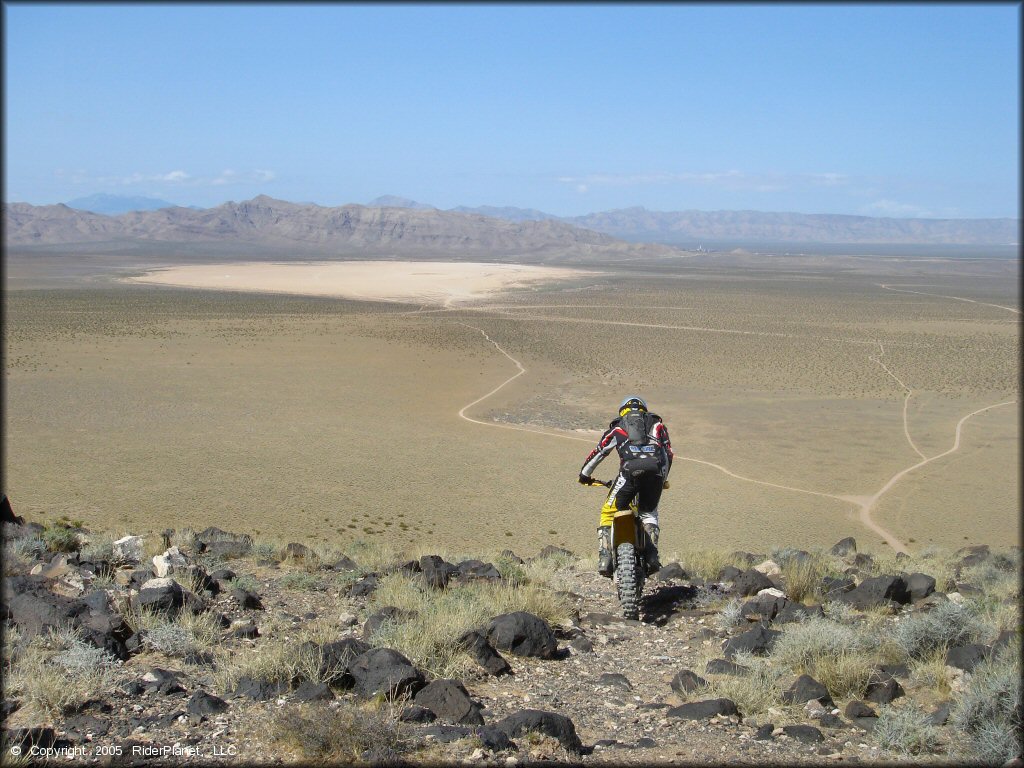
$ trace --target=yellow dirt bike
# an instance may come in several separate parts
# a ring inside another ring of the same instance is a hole
[[[615,513],[611,529],[612,576],[615,582],[624,618],[637,620],[647,571],[647,564],[645,558],[645,547],[646,535],[640,520],[636,499],[629,508]],[[594,479],[591,485],[609,488],[613,485],[611,481],[605,482]]]

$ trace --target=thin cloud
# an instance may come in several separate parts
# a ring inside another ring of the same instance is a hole
[[[166,185],[172,187],[193,187],[238,186],[264,184],[275,179],[276,175],[273,171],[262,169],[243,171],[236,171],[232,169],[226,169],[215,175],[209,176],[194,176],[186,171],[178,169],[164,173],[146,174],[138,172],[121,176],[97,176],[80,169],[69,173],[63,170],[56,171],[59,177],[69,177],[74,184],[111,187],[128,187],[138,185]]]
[[[932,218],[936,215],[929,209],[919,205],[903,203],[889,199],[879,199],[861,207],[860,212],[866,215],[901,218],[911,217],[916,218]]]
[[[849,185],[849,179],[845,175],[831,172],[800,174],[755,174],[732,169],[723,171],[703,172],[655,172],[624,174],[599,173],[582,176],[559,175],[556,180],[560,183],[571,185],[582,191],[591,187],[625,187],[671,185],[689,185],[705,187],[714,187],[732,190],[749,190],[763,192],[775,192],[794,188],[819,187],[836,187]]]

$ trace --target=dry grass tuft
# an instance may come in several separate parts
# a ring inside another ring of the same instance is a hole
[[[409,749],[402,727],[393,709],[370,704],[344,704],[336,708],[315,707],[310,705],[293,706],[271,714],[264,724],[265,732],[276,748],[287,751],[298,761],[319,764],[345,764],[360,763],[385,765],[399,762],[401,754]]]
[[[5,675],[7,682],[6,694],[19,697],[31,715],[44,718],[57,717],[108,691],[119,679],[119,671],[115,659],[102,650],[86,643],[76,630],[61,628],[33,638],[29,643],[10,653],[9,674]]]
[[[483,582],[452,586],[444,590],[433,590],[424,586],[419,579],[396,572],[382,578],[370,600],[369,609],[374,610],[384,606],[393,606],[416,614],[398,624],[385,623],[371,641],[376,645],[394,648],[437,677],[459,677],[474,669],[476,665],[457,646],[456,639],[467,630],[482,630],[493,616],[515,611],[528,611],[552,623],[560,623],[569,617],[570,608],[565,599],[534,581],[519,585]]]

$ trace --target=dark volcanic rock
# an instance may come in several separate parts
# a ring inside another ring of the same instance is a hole
[[[739,715],[736,705],[732,700],[724,698],[711,699],[687,703],[669,709],[665,714],[670,717],[693,720],[708,719],[717,715]]]
[[[835,705],[829,692],[825,686],[810,676],[805,674],[799,676],[792,686],[782,694],[783,702],[802,705],[811,700],[819,700],[826,708],[831,708]]]
[[[377,633],[382,626],[389,623],[397,625],[416,616],[416,611],[409,611],[392,606],[384,606],[367,618],[364,624],[362,632],[363,639],[368,642],[372,639],[373,635]]]
[[[459,646],[467,651],[475,660],[481,666],[491,675],[498,676],[510,673],[512,668],[505,659],[493,648],[485,637],[476,631],[467,631],[457,641]]]
[[[434,589],[444,589],[448,583],[459,571],[456,565],[446,562],[438,555],[426,555],[420,558],[418,565],[424,581],[426,585]]]
[[[833,577],[827,576],[822,579],[822,591],[826,599],[833,599],[842,594],[852,591],[856,587],[856,583],[853,578],[848,576],[840,577]]]
[[[880,704],[888,704],[905,694],[903,689],[894,677],[882,673],[872,675],[867,686],[864,697],[868,701]]]
[[[414,700],[416,704],[432,711],[439,719],[456,724],[469,725],[483,725],[484,721],[480,713],[482,705],[471,699],[463,684],[457,680],[439,679],[429,683],[416,694]]]
[[[486,726],[476,729],[475,734],[480,740],[483,747],[493,752],[498,752],[506,750],[515,750],[516,747],[507,734],[494,726]]]
[[[712,659],[707,662],[705,670],[705,674],[722,674],[738,676],[743,676],[749,672],[748,668],[727,659]]]
[[[864,702],[859,700],[853,700],[847,704],[844,710],[844,715],[851,720],[858,718],[877,717],[877,712],[870,706]]]
[[[912,601],[916,602],[925,598],[934,593],[936,585],[935,578],[926,574],[915,572],[906,577],[905,581]]]
[[[370,573],[353,583],[349,591],[349,596],[354,597],[364,597],[370,595],[376,588],[378,584],[378,579],[376,574]]]
[[[325,701],[332,700],[336,697],[328,684],[324,682],[317,683],[307,680],[300,684],[293,694],[293,700],[300,702]]]
[[[741,616],[749,621],[771,622],[789,604],[788,598],[769,595],[748,600],[741,608]]]
[[[226,701],[216,696],[210,694],[200,689],[194,692],[187,702],[186,709],[189,714],[206,717],[222,712],[228,709],[228,705]]]
[[[491,644],[499,650],[506,650],[517,655],[551,659],[555,657],[557,649],[557,641],[549,625],[541,618],[524,611],[519,611],[501,615],[492,619],[487,628],[486,635]]]
[[[236,588],[231,590],[231,595],[241,608],[251,610],[262,610],[263,606],[259,596],[252,592],[241,588]]]
[[[707,686],[707,680],[688,669],[684,669],[675,675],[670,684],[672,690],[684,698],[690,693],[694,691]]]
[[[842,602],[861,610],[883,605],[888,601],[898,604],[905,604],[910,602],[910,593],[904,580],[901,576],[885,575],[866,579],[852,591],[837,596],[837,601]]]
[[[341,555],[330,567],[332,570],[339,571],[357,571],[358,567],[355,561],[345,555]]]
[[[929,716],[929,722],[933,725],[939,727],[946,725],[950,715],[951,705],[951,701],[942,701]]]
[[[355,682],[356,689],[365,696],[370,697],[381,694],[393,699],[407,692],[413,694],[424,686],[424,675],[403,655],[397,651],[387,648],[372,648],[351,661],[349,671]]]
[[[486,563],[480,560],[473,559],[460,562],[456,566],[458,578],[463,581],[470,581],[479,580],[496,582],[501,580],[501,572],[491,563]]]
[[[768,655],[776,640],[782,633],[778,631],[772,630],[760,625],[726,641],[722,645],[723,652],[726,658],[732,658],[738,652],[744,651],[752,654],[761,656]]]
[[[991,647],[974,643],[961,646],[955,646],[948,649],[945,659],[945,664],[968,672],[973,672],[976,666],[991,655]]]
[[[856,554],[857,550],[856,540],[852,537],[845,537],[835,544],[830,550],[831,554],[841,557],[845,557],[852,554]]]
[[[514,713],[495,723],[494,727],[512,738],[525,734],[531,731],[537,731],[556,738],[565,749],[578,754],[583,751],[583,746],[578,736],[573,721],[567,717],[555,713],[538,710],[528,709]]]
[[[299,646],[299,652],[310,656],[314,663],[318,664],[317,679],[345,688],[351,688],[355,682],[349,671],[351,661],[372,648],[368,643],[353,637],[346,637],[339,640],[319,645],[308,640]]]
[[[774,729],[774,723],[765,723],[758,727],[753,737],[756,740],[772,740]]]
[[[731,565],[726,565],[719,571],[718,576],[719,581],[726,582],[733,581],[738,577],[743,574],[743,570]]]
[[[27,575],[3,577],[3,600],[8,618],[17,625],[26,637],[31,637],[44,632],[49,628],[77,624],[80,617],[88,614],[89,606],[84,601],[67,598],[53,593],[49,590],[48,580],[42,576]]]
[[[436,721],[437,717],[432,711],[424,707],[412,704],[414,705],[408,705],[404,708],[399,716],[399,720],[403,722],[423,723]]]
[[[793,602],[788,602],[779,612],[774,619],[773,624],[782,624],[803,621],[809,618],[818,617],[824,617],[824,612],[823,607],[819,604],[809,606]]]
[[[239,679],[233,692],[236,697],[245,696],[258,701],[264,701],[275,698],[287,692],[289,687],[287,682],[281,681],[273,681],[245,676]]]
[[[678,562],[671,562],[662,567],[653,577],[655,581],[663,582],[673,580],[688,580],[688,575]]]
[[[738,594],[742,596],[756,595],[761,590],[774,587],[773,583],[767,576],[752,568],[750,568],[733,579],[733,590]]]
[[[783,730],[784,734],[799,741],[806,743],[818,743],[824,741],[824,736],[821,731],[813,726],[801,724],[783,726]]]

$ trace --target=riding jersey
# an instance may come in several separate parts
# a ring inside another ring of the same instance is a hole
[[[628,433],[622,425],[622,419],[618,418],[611,422],[596,446],[587,457],[580,473],[589,478],[599,464],[614,450],[618,451],[622,464],[635,458],[629,450]],[[648,445],[655,446],[655,454],[659,460],[659,476],[667,479],[674,455],[671,446],[667,428],[658,415],[648,413],[648,419],[653,422],[648,433]]]

